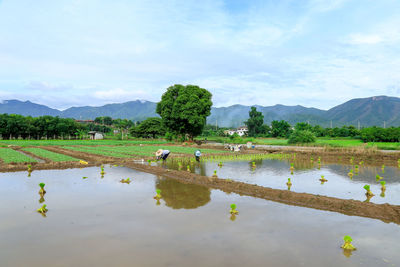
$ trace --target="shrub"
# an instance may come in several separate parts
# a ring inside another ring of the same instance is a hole
[[[311,143],[316,141],[316,137],[315,136],[311,131],[305,130],[295,130],[289,137],[288,142],[289,144],[304,143]]]

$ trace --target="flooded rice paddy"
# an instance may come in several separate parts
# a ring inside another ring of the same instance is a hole
[[[77,169],[34,171],[29,178],[26,172],[0,173],[0,266],[244,266],[400,266],[400,257],[398,252],[400,236],[399,225],[366,218],[348,216],[336,213],[286,205],[265,200],[225,193],[197,185],[190,185],[121,167],[106,166],[104,178],[100,176],[100,168],[96,167]],[[218,171],[218,175],[234,178],[234,174],[249,174],[239,176],[251,182],[262,184],[263,175],[278,176],[278,166],[283,167],[280,176],[287,178],[285,161],[258,163],[255,172],[250,169],[248,163],[237,162],[227,163]],[[298,179],[308,180],[302,177],[317,176],[324,171],[328,181],[323,188],[342,176],[340,169],[324,166],[319,170],[295,171],[292,190],[303,190],[295,186]],[[351,253],[344,253],[341,247],[343,235],[350,235],[357,250]],[[228,213],[230,203],[236,203],[239,214],[235,218]],[[46,218],[35,211],[44,203],[48,209]],[[216,167],[206,162],[202,171],[210,175]],[[42,182],[46,183],[44,199],[40,199],[38,185]],[[161,189],[162,200],[153,199],[156,189]],[[126,184],[118,182],[124,178],[130,178],[133,182]],[[361,171],[359,176],[353,178],[353,184],[363,177]],[[388,182],[388,194],[392,185]],[[275,180],[276,186],[281,184]]]
[[[215,169],[219,178],[229,179],[272,188],[288,190],[286,183],[290,177],[292,185],[289,190],[296,192],[307,193],[340,198],[364,201],[366,200],[364,185],[369,184],[374,195],[369,201],[377,204],[387,203],[395,205],[400,205],[400,169],[386,166],[383,173],[381,167],[359,166],[359,172],[353,174],[352,180],[348,175],[349,171],[354,168],[353,166],[339,163],[331,164],[322,164],[319,169],[317,164],[312,164],[308,162],[300,161],[294,161],[294,171],[292,175],[290,169],[291,166],[289,160],[267,159],[263,160],[255,160],[255,166],[254,168],[251,161],[238,161],[224,162],[222,167],[218,166],[219,161],[211,162],[203,161],[199,163],[191,162],[182,162],[182,170],[186,170],[188,165],[190,165],[191,172],[207,176],[213,176]],[[386,191],[382,192],[380,182],[375,179],[377,174],[381,176],[386,183]],[[170,161],[165,164],[165,168],[178,169],[178,161]],[[320,182],[321,174],[328,181],[324,183]]]

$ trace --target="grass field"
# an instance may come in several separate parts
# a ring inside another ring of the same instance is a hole
[[[39,157],[43,158],[48,159],[54,162],[62,162],[79,161],[79,159],[65,155],[49,151],[44,149],[38,148],[26,148],[22,150],[25,151],[26,151],[38,156]]]
[[[114,157],[119,158],[127,158],[131,157],[131,156],[127,154],[110,151],[108,151],[101,149],[101,146],[92,147],[74,146],[63,146],[62,148],[75,151],[82,152],[99,155],[106,156]]]
[[[90,153],[115,157],[121,157],[144,156],[153,156],[156,151],[161,148],[170,150],[171,153],[182,154],[188,154],[193,155],[197,148],[190,147],[166,146],[161,147],[159,146],[98,146],[94,147],[86,146],[81,146],[77,147],[62,147],[64,148],[72,150]],[[201,149],[203,155],[207,155],[221,153],[225,153],[226,151],[210,149]]]
[[[154,140],[0,140],[0,146],[14,145],[23,147],[32,146],[61,146],[82,145],[127,145],[150,144],[164,144],[168,142],[160,139]]]
[[[8,148],[0,148],[0,159],[5,163],[12,163],[37,162],[36,160],[21,153],[12,149]]]

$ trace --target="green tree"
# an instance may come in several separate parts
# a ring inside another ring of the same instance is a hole
[[[135,137],[141,137],[148,138],[150,137],[155,138],[158,136],[164,136],[165,134],[165,129],[162,125],[162,121],[161,118],[155,117],[150,117],[143,121],[138,125],[131,128],[130,131],[131,135]]]
[[[194,85],[188,85],[186,86],[177,84],[168,88],[166,92],[162,96],[161,100],[157,105],[156,112],[161,116],[163,123],[167,131],[184,137],[188,136],[191,141],[193,137],[201,133],[206,123],[206,119],[210,114],[212,103],[211,99],[212,95],[209,91]]]
[[[271,135],[274,137],[288,137],[290,134],[292,130],[291,131],[291,127],[289,123],[283,120],[279,121],[274,120],[274,121],[271,122]]]
[[[289,144],[302,143],[310,143],[315,142],[316,138],[314,134],[311,131],[307,130],[295,130],[289,137],[288,142]]]
[[[265,132],[265,127],[263,127],[264,117],[262,113],[257,111],[256,107],[251,107],[251,109],[249,112],[249,119],[244,123],[247,125],[248,129],[248,135],[254,137],[259,134],[261,134]]]

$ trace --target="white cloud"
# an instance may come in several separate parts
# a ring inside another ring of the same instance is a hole
[[[349,38],[349,43],[358,45],[361,44],[376,44],[380,43],[384,40],[380,35],[376,34],[369,35],[361,34],[351,34]]]

